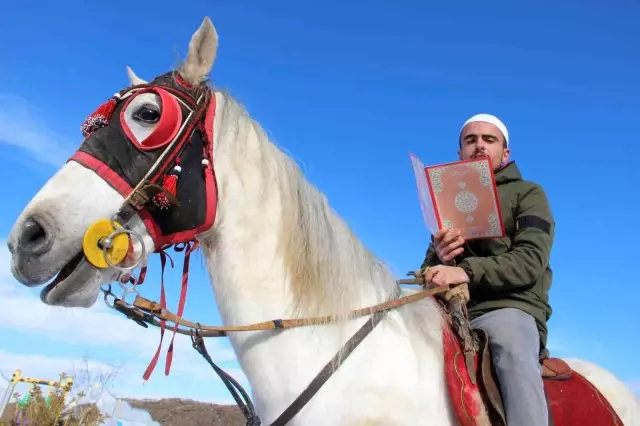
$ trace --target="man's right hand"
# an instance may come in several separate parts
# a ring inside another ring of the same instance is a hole
[[[445,264],[449,263],[455,259],[455,257],[463,253],[465,240],[461,235],[461,231],[457,229],[443,229],[434,235],[434,246],[436,253],[441,261]]]

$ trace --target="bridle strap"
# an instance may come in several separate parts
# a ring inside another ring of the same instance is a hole
[[[197,352],[206,360],[222,381],[227,388],[245,417],[246,421],[246,426],[261,426],[261,421],[255,410],[252,402],[246,391],[234,378],[219,367],[215,363],[212,359],[207,350],[202,336],[197,333],[193,333],[191,337],[192,339],[192,345]]]

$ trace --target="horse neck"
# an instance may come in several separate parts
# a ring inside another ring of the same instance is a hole
[[[258,124],[249,117],[241,106],[227,96],[216,92],[218,112],[214,123],[214,162],[218,183],[218,213],[214,228],[203,240],[219,308],[225,322],[242,323],[292,316],[303,317],[332,314],[345,314],[351,310],[381,302],[394,296],[397,289],[389,272],[360,242],[341,219],[329,207],[324,196],[304,179],[295,163],[270,142]]]
[[[218,114],[214,123],[215,139],[214,165],[218,182],[218,212],[213,229],[201,238],[203,252],[207,262],[219,311],[225,325],[240,325],[283,318],[346,314],[354,309],[374,305],[397,296],[398,288],[389,271],[367,251],[339,217],[329,208],[324,197],[304,179],[291,160],[270,143],[257,125],[234,103],[218,93]],[[302,390],[368,318],[364,317],[332,325],[303,327],[281,330],[230,333],[230,339],[240,364],[250,383],[256,406],[266,419],[274,419]],[[376,336],[367,337],[368,350],[378,355],[376,368],[383,369],[390,365],[407,365],[404,375],[395,383],[401,387],[421,376],[421,388],[411,389],[410,394],[427,391],[436,407],[444,403],[440,399],[442,385],[440,317],[434,302],[425,300],[390,312],[391,322],[401,327],[379,327]],[[342,391],[352,391],[350,383],[358,383],[375,367],[369,366],[362,371],[358,362],[340,368],[343,382]],[[422,365],[419,371],[412,370],[412,365]]]

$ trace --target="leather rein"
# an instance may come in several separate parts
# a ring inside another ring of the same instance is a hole
[[[145,298],[136,293],[135,299],[131,305],[116,296],[110,289],[104,291],[104,297],[107,304],[145,328],[151,325],[162,328],[165,322],[175,322],[174,329],[177,333],[190,336],[194,347],[216,372],[231,394],[246,419],[246,426],[258,426],[262,424],[247,393],[237,381],[214,363],[207,351],[203,337],[225,337],[231,332],[275,330],[314,325],[329,324],[344,320],[330,315],[305,318],[279,319],[238,326],[218,326],[204,325],[184,319],[163,307],[158,303]],[[445,293],[451,289],[448,285],[443,287],[426,288],[415,293],[372,306],[351,311],[347,318],[352,319],[364,316],[372,316],[343,346],[315,377],[296,399],[286,408],[270,426],[284,426],[300,411],[354,350],[384,317],[388,311],[429,297]],[[427,287],[421,271],[412,271],[408,273],[416,278],[396,280],[397,284],[421,285]],[[113,296],[113,304],[108,302],[108,296]]]
[[[104,296],[106,300],[109,296],[114,296],[114,302],[107,304],[147,329],[147,324],[160,327],[160,321],[172,322],[178,324],[177,333],[185,335],[192,335],[195,331],[203,337],[225,337],[230,332],[253,331],[265,331],[275,329],[285,329],[304,326],[329,324],[337,322],[337,318],[331,315],[306,318],[282,319],[277,319],[240,326],[209,326],[187,320],[164,308],[158,303],[145,298],[137,294],[132,305],[117,297],[110,290],[106,290]],[[447,292],[450,287],[444,286],[422,290],[415,293],[369,307],[357,309],[350,312],[346,318],[352,319],[393,309],[428,297]],[[424,285],[424,278],[396,280],[398,284],[416,284]],[[419,276],[417,271],[409,274],[415,274]]]

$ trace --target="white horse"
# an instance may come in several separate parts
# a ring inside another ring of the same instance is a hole
[[[331,208],[324,195],[305,179],[295,163],[269,140],[257,122],[230,96],[215,90],[213,155],[217,185],[217,215],[212,227],[198,235],[224,324],[245,324],[281,318],[339,314],[390,300],[403,295],[390,271],[360,241]],[[446,387],[443,363],[443,317],[435,301],[426,299],[390,311],[387,315],[292,421],[289,425],[458,425]],[[45,286],[41,298],[45,304],[72,307],[91,307],[96,301],[101,285],[119,277],[117,268],[99,269],[73,260],[82,249],[83,233],[98,219],[111,217],[123,202],[123,196],[92,170],[70,160],[44,186],[18,217],[9,239],[14,277],[26,286],[42,285],[60,273],[53,284]],[[232,333],[229,338],[252,388],[255,405],[264,424],[269,424],[294,400],[333,355],[368,320],[364,316],[335,324],[278,330]],[[640,425],[640,401],[618,378],[591,363],[568,360],[569,364],[588,379],[604,394],[626,426]],[[196,86],[206,80],[216,58],[218,35],[208,17],[193,35],[185,61],[178,71],[184,81]],[[142,138],[153,132],[153,124],[140,122],[133,110],[123,116],[133,134]],[[138,216],[134,216],[129,226],[141,236],[148,254],[155,250],[153,238]],[[152,107],[161,112],[162,105],[156,94],[146,93],[137,97],[128,108]],[[128,69],[131,86],[146,83]],[[134,244],[137,254],[141,245]]]

